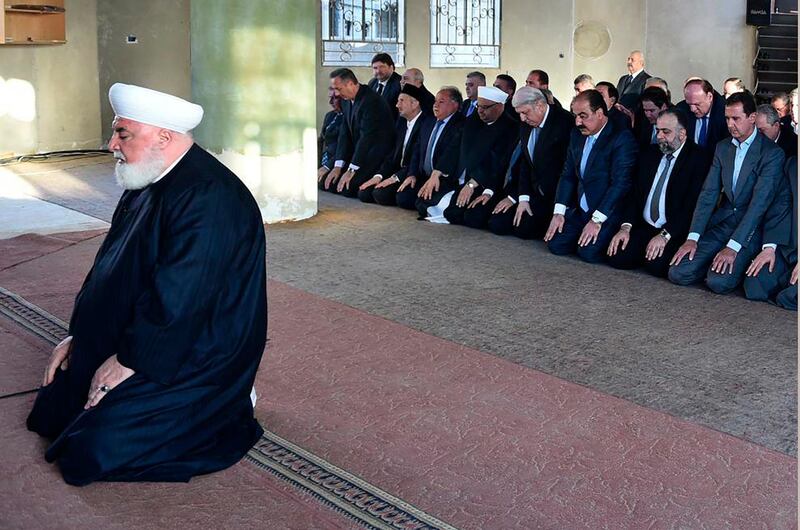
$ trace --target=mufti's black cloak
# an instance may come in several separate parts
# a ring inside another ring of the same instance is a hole
[[[70,324],[73,346],[68,370],[58,370],[54,382],[40,390],[28,419],[28,429],[55,440],[45,453],[46,460],[58,463],[66,482],[80,486],[95,481],[188,481],[192,476],[223,469],[237,462],[263,433],[254,416],[249,396],[266,340],[266,295],[265,240],[260,212],[252,196],[238,178],[196,144],[163,179],[140,190],[126,191],[120,199],[109,231],[77,296]],[[91,380],[98,367],[113,354],[136,374],[111,390],[94,409],[83,411]]]

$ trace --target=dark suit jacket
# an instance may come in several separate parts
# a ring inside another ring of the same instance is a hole
[[[637,149],[636,141],[629,129],[619,129],[609,120],[592,148],[587,162],[585,176],[580,176],[580,164],[586,138],[577,128],[572,129],[566,161],[557,187],[555,202],[570,207],[579,207],[580,196],[585,193],[590,213],[596,210],[609,217],[622,210],[622,201],[632,186],[634,168],[636,163]]]
[[[398,111],[396,107],[401,88],[400,85],[401,76],[397,72],[393,72],[387,82],[381,97],[385,100],[392,112],[395,119],[398,117]],[[374,78],[369,81],[368,86],[372,90],[376,92],[379,82],[377,78]]]
[[[343,120],[342,114],[331,110],[325,115],[321,131],[318,140],[319,166],[324,165],[332,170],[335,159],[340,127]]]
[[[571,132],[574,127],[574,122],[571,113],[550,104],[545,123],[539,132],[532,160],[527,148],[533,128],[523,123],[520,137],[520,141],[523,147],[519,172],[518,195],[527,195],[531,197],[531,202],[538,202],[543,201],[552,205],[555,199],[555,192],[567,155]]]
[[[513,120],[518,124],[520,124],[521,120],[518,113],[515,110],[514,106],[512,105],[511,98],[509,98],[504,105],[504,112]]]
[[[631,110],[635,109],[639,102],[639,97],[644,89],[645,81],[652,76],[645,71],[641,71],[632,81],[627,73],[618,80],[617,87],[619,94],[619,103]]]
[[[723,140],[717,144],[712,164],[698,199],[691,224],[690,231],[701,235],[730,216],[734,216],[737,226],[730,238],[743,246],[749,244],[756,230],[760,229],[763,218],[777,191],[783,177],[784,153],[778,146],[763,135],[757,132],[742,164],[738,178],[736,190],[731,190],[736,148],[730,139]]]
[[[414,124],[410,137],[404,148],[404,141],[407,130],[408,121],[402,117],[398,118],[396,126],[396,134],[395,147],[390,156],[384,161],[379,172],[384,178],[396,175],[401,181],[410,174],[409,169],[413,157],[413,153],[417,150],[421,129],[425,126],[432,127],[431,123],[435,123],[436,119],[425,113],[421,113]]]
[[[731,137],[725,121],[725,110],[724,97],[715,91],[710,114],[708,126],[708,133],[706,145],[702,146],[711,154],[715,151],[717,143],[723,139]],[[688,124],[687,130],[688,138],[694,141],[697,122],[695,115],[691,112],[684,99],[675,106],[684,113],[687,118]]]
[[[794,265],[797,261],[797,239],[798,207],[797,184],[797,161],[796,156],[788,159],[785,165],[785,177],[782,181],[778,191],[764,218],[764,228],[763,243],[773,243],[778,245],[778,251],[781,252],[790,265]]]
[[[419,88],[422,92],[421,97],[420,104],[422,111],[432,116],[433,114],[433,105],[435,100],[435,96],[423,85]]]
[[[666,224],[662,227],[674,238],[679,241],[685,240],[689,232],[689,226],[698,196],[709,169],[710,159],[706,152],[687,139],[677,159],[673,161],[673,168],[667,185],[665,201]],[[658,168],[663,156],[659,148],[653,145],[642,151],[634,187],[623,213],[622,222],[633,224],[633,229],[646,223],[643,218],[645,206],[654,182],[658,177]]]
[[[336,160],[344,160],[346,165],[352,163],[360,167],[359,174],[363,172],[371,176],[376,173],[379,167],[390,153],[394,145],[395,129],[391,125],[394,121],[391,113],[385,101],[367,86],[362,84],[353,102],[342,100],[343,120],[337,146]]]
[[[653,129],[654,125],[649,122],[645,117],[643,121],[634,128],[634,132],[640,151],[643,151],[651,145],[658,145],[651,143]]]
[[[787,159],[798,154],[798,138],[791,127],[781,126],[780,134],[778,138],[777,145],[782,148]]]
[[[473,101],[469,99],[467,99],[462,102],[459,112],[466,117],[467,117],[467,112],[469,108]],[[477,118],[477,109],[474,109],[472,113],[469,117],[473,117]]]
[[[458,110],[449,119],[440,134],[432,155],[432,168],[438,170],[449,178],[457,180],[458,161],[460,153],[460,145],[465,118]],[[426,179],[430,176],[424,170],[424,161],[431,135],[436,123],[436,118],[431,121],[427,121],[421,125],[419,140],[411,161],[408,174]]]
[[[609,120],[613,121],[618,128],[623,128],[632,129],[632,126],[630,118],[627,115],[615,108],[613,108],[608,111],[608,116]]]
[[[497,193],[503,188],[505,173],[508,167],[512,153],[518,141],[519,126],[503,112],[500,116],[492,125],[488,125],[479,119],[467,119],[463,130],[460,148],[459,164],[456,174],[451,176],[457,180],[461,173],[466,170],[466,181],[472,178],[484,189],[490,189]]]

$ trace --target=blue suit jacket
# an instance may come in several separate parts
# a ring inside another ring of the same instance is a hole
[[[557,188],[555,202],[571,207],[579,207],[580,198],[585,192],[590,213],[596,210],[607,216],[623,211],[622,201],[632,186],[634,168],[636,164],[637,144],[633,135],[629,129],[621,129],[609,120],[596,141],[589,155],[584,176],[580,176],[580,164],[586,139],[577,128],[572,130],[566,161]]]

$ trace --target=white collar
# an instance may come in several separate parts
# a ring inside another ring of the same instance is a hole
[[[407,120],[407,127],[408,129],[412,129],[414,125],[419,118],[422,114],[422,112],[418,112],[416,116],[410,120]]]
[[[644,68],[629,74],[633,80],[635,78],[644,71]]]
[[[549,105],[547,105],[545,113],[541,123],[539,124],[538,128],[541,129],[545,124],[549,114]]]
[[[152,184],[159,181],[164,177],[181,161],[191,148],[191,146],[185,151],[171,164],[155,179],[150,183]]]

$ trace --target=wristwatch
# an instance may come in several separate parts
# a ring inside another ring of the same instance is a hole
[[[664,238],[666,242],[669,242],[670,238],[671,240],[671,235],[664,229],[663,228],[659,234],[662,238]]]
[[[467,187],[468,185],[471,189],[475,189],[476,188],[478,184],[472,180],[471,180],[467,182]]]
[[[597,213],[596,213],[592,215],[591,221],[599,225],[602,225],[603,222],[602,218],[597,215]]]

